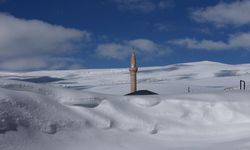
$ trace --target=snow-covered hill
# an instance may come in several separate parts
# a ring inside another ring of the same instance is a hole
[[[250,92],[248,83],[250,82],[250,64],[238,65],[229,65],[206,61],[157,67],[140,68],[138,73],[139,89],[147,89],[161,94],[154,96],[122,96],[129,92],[129,74],[128,69],[93,69],[62,71],[45,71],[18,73],[0,72],[0,150],[38,150],[43,149],[52,150],[56,149],[60,150],[107,149],[122,150],[129,149],[162,150],[169,149],[180,150],[209,150],[213,149],[224,150],[243,150],[250,149]],[[246,80],[247,86],[245,91],[239,90],[239,80]],[[190,94],[186,91],[190,87]]]

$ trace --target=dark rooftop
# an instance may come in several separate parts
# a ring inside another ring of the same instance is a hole
[[[127,94],[124,96],[137,95],[160,95],[156,93],[148,90],[139,90],[137,91],[136,91],[132,93]]]

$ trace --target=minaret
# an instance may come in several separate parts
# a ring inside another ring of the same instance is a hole
[[[136,90],[137,92],[137,79],[136,75],[138,70],[136,63],[136,59],[135,55],[134,48],[131,49],[131,53],[130,68],[129,67],[130,75],[130,83],[131,81],[130,85],[131,93],[135,92]]]

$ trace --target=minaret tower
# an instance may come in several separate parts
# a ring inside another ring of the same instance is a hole
[[[130,83],[131,81],[130,85],[131,93],[135,92],[136,90],[137,92],[137,79],[136,75],[138,70],[136,63],[136,59],[135,55],[134,48],[131,49],[131,53],[130,68],[129,67],[130,75]]]

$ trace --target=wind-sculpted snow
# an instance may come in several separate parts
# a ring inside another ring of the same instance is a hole
[[[0,83],[0,150],[40,150],[45,149],[56,150],[108,149],[121,150],[129,149],[162,150],[168,149],[181,150],[243,150],[250,149],[250,100],[249,83],[246,91],[239,90],[239,79],[250,81],[248,74],[248,65],[240,66],[231,66],[222,64],[206,62],[184,64],[180,66],[173,65],[179,69],[166,69],[160,70],[161,67],[142,69],[149,70],[141,74],[139,88],[145,88],[156,92],[161,95],[139,96],[122,96],[128,92],[126,77],[128,75],[124,69],[102,70],[83,70],[78,72],[68,71],[17,73],[10,73],[12,77],[23,79],[32,77],[47,76],[53,78],[59,78],[64,80],[43,84],[33,83],[8,79],[8,73],[4,73]],[[222,70],[237,70],[237,76],[213,76]],[[68,88],[71,86],[82,86],[91,87],[88,89],[82,89]],[[185,75],[191,75],[193,78],[184,78]],[[200,70],[204,69],[213,68],[205,72]],[[186,92],[189,85],[191,92]],[[111,83],[107,81],[112,78]],[[211,64],[216,65],[211,68]]]
[[[56,88],[52,88],[45,86],[22,82],[6,81],[1,80],[0,90],[1,94],[0,100],[1,120],[5,121],[11,120],[10,124],[19,125],[23,127],[35,129],[50,133],[51,132],[53,133],[57,131],[49,131],[52,130],[57,130],[57,128],[61,128],[73,126],[82,126],[87,120],[66,106],[65,104],[70,105],[76,104],[79,102],[83,105],[89,106],[90,105],[96,105],[100,103],[102,99],[101,96],[96,97],[92,94],[84,94],[77,92]],[[8,127],[2,127],[4,128],[8,129]],[[85,97],[81,97],[82,94]]]
[[[46,96],[30,92],[22,91],[23,92],[17,91],[1,89],[1,94],[0,107],[1,113],[0,117],[3,122],[7,121],[11,119],[11,123],[16,125],[22,127],[37,130],[48,133],[55,133],[58,129],[71,126],[76,122],[83,123],[85,121],[81,119],[81,117],[76,115],[76,114],[66,107]],[[9,127],[5,127],[7,131]],[[9,124],[10,126],[10,123],[6,123]]]
[[[24,127],[38,129],[45,132],[50,132],[50,126],[57,126],[53,128],[59,128],[84,125],[89,124],[97,127],[106,128],[115,128],[130,131],[139,131],[149,133],[161,132],[170,133],[174,131],[183,132],[174,125],[179,124],[188,128],[192,125],[195,126],[198,124],[209,130],[208,126],[217,125],[214,127],[218,128],[218,125],[222,124],[222,127],[219,132],[223,132],[228,129],[223,127],[224,124],[232,125],[240,123],[250,123],[250,102],[248,98],[250,94],[241,92],[218,94],[208,94],[186,95],[180,96],[176,98],[156,96],[115,96],[76,91],[59,88],[22,82],[6,81],[1,81],[1,113],[4,120],[10,120],[10,125],[16,124]],[[169,130],[170,127],[176,129],[174,130]],[[214,132],[212,127],[210,132]]]

